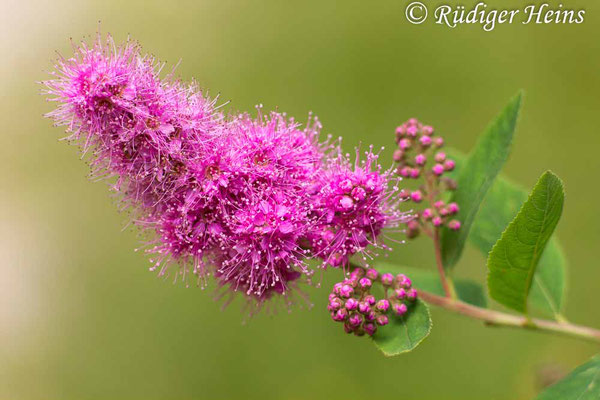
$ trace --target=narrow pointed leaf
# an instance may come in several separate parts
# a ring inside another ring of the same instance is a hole
[[[457,179],[458,186],[452,197],[452,201],[458,203],[460,207],[460,211],[457,217],[461,222],[461,229],[454,231],[447,228],[442,231],[442,255],[445,268],[452,268],[460,258],[472,224],[484,198],[508,157],[510,150],[522,100],[522,93],[514,97],[500,114],[485,131],[468,157],[462,170]]]
[[[526,190],[502,175],[499,175],[484,200],[473,224],[468,240],[487,257],[492,248],[507,226],[512,221],[527,198]],[[567,262],[557,239],[552,237],[545,249],[537,267],[530,293],[529,304],[544,315],[561,317],[564,300]],[[455,173],[458,174],[464,165],[465,156],[455,149],[447,149],[447,153],[456,163]]]
[[[549,387],[538,396],[535,400],[596,400],[600,399],[600,355],[597,355],[588,362],[578,367],[565,378],[557,383]]]
[[[411,307],[406,315],[401,317],[390,316],[390,323],[386,326],[379,328],[373,337],[374,344],[387,356],[394,356],[411,351],[419,345],[430,333],[432,323],[427,305],[418,298]]]
[[[548,171],[539,179],[528,199],[491,250],[488,259],[488,285],[490,296],[502,304],[510,308],[523,313],[527,313],[527,301],[530,289],[534,280],[537,265],[547,244],[561,216],[564,199],[564,195],[562,183],[556,175]]]
[[[445,295],[443,287],[436,271],[428,269],[420,268],[399,266],[386,263],[379,263],[376,268],[383,273],[388,272],[394,274],[402,273],[407,275],[412,281],[414,287],[441,296]],[[463,301],[479,307],[487,308],[487,301],[484,289],[479,283],[469,279],[457,278],[454,282],[458,298]]]

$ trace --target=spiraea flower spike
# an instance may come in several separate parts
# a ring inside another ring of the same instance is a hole
[[[153,254],[151,270],[187,282],[193,278],[201,287],[209,276],[214,276],[224,293],[241,293],[258,308],[268,299],[279,296],[287,299],[301,277],[308,282],[313,272],[307,261],[316,258],[323,260],[322,265],[346,266],[354,254],[371,257],[370,248],[385,248],[381,240],[382,229],[403,223],[403,214],[397,209],[399,192],[391,171],[383,171],[377,164],[377,155],[369,150],[364,161],[357,160],[354,165],[342,153],[338,142],[319,141],[321,123],[309,116],[309,123],[303,126],[284,114],[274,112],[265,114],[259,109],[255,119],[248,114],[225,115],[195,84],[184,84],[170,74],[164,79],[159,75],[164,65],[141,53],[140,46],[130,41],[118,47],[109,35],[105,40],[99,35],[93,44],[76,47],[74,58],[59,58],[52,79],[43,82],[50,100],[57,103],[57,108],[48,114],[59,125],[66,126],[70,140],[79,144],[89,160],[95,176],[106,177],[131,213],[134,223],[153,234],[146,251]]]

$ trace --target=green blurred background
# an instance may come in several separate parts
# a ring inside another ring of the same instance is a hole
[[[121,41],[129,34],[169,66],[182,59],[179,75],[186,80],[195,77],[202,86],[232,102],[232,109],[248,110],[258,103],[285,111],[301,120],[312,110],[322,119],[325,132],[343,136],[347,151],[360,142],[384,146],[391,155],[395,125],[415,115],[433,125],[456,147],[468,152],[487,123],[521,87],[527,92],[513,153],[504,171],[516,181],[530,188],[544,169],[551,169],[566,181],[567,205],[558,232],[570,261],[567,314],[575,321],[600,327],[598,242],[600,238],[598,203],[600,76],[600,2],[571,0],[566,6],[588,10],[584,25],[501,26],[487,34],[478,26],[463,26],[453,30],[431,23],[410,26],[404,18],[405,0],[201,1],[3,1],[1,17],[1,104],[3,131],[0,138],[0,399],[164,399],[168,398],[319,399],[393,398],[432,399],[528,399],[537,392],[542,371],[567,371],[588,359],[598,347],[574,340],[518,331],[486,328],[479,323],[433,310],[434,328],[430,337],[412,354],[385,359],[368,340],[345,335],[324,310],[327,290],[340,274],[331,270],[323,279],[324,289],[307,288],[316,307],[256,317],[243,325],[240,300],[222,312],[211,290],[189,289],[155,278],[144,255],[133,251],[139,238],[117,211],[105,183],[90,183],[77,149],[56,140],[64,134],[41,115],[52,108],[38,94],[56,53],[71,55],[69,36],[76,41],[94,34],[98,25]],[[398,247],[391,257],[396,262],[432,268],[428,242],[417,242]],[[458,275],[485,278],[484,257],[470,248],[456,270]],[[489,0],[490,6],[523,7],[526,1]]]

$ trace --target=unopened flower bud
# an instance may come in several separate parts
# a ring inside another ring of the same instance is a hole
[[[436,227],[438,227],[442,225],[443,221],[441,217],[437,216],[433,218],[432,219],[432,224]]]
[[[345,308],[350,311],[356,310],[358,308],[359,302],[354,298],[349,298],[345,303]]]
[[[412,285],[412,281],[407,276],[403,274],[399,274],[396,278],[398,283],[401,287],[407,288],[411,286]]]
[[[402,167],[399,172],[401,176],[407,178],[411,176],[412,168],[408,167]]]
[[[376,325],[371,323],[366,323],[364,326],[364,330],[368,335],[373,336],[377,329]]]
[[[459,211],[459,207],[457,203],[453,202],[448,204],[447,209],[448,210],[450,214],[457,214]]]
[[[410,148],[411,146],[411,141],[408,139],[401,139],[398,144],[399,148],[402,150],[406,150]]]
[[[424,135],[431,136],[434,132],[434,131],[433,127],[426,125],[422,127],[422,132]]]
[[[430,146],[432,142],[432,140],[430,136],[421,136],[419,140],[421,145],[421,146],[426,147]]]
[[[443,174],[444,172],[444,167],[442,164],[436,163],[432,168],[432,172],[437,176],[439,176]]]
[[[376,319],[376,315],[374,311],[372,311],[372,310],[365,314],[365,320],[371,322],[375,320]]]
[[[359,302],[358,307],[358,311],[363,314],[368,314],[371,310],[371,309],[370,305],[363,301],[364,302]]]
[[[417,168],[412,168],[410,173],[410,177],[414,179],[416,179],[420,177],[420,170]]]
[[[354,292],[354,290],[351,285],[346,284],[342,286],[342,287],[340,290],[340,296],[345,297],[343,298],[348,298],[352,296]]]
[[[447,171],[451,171],[454,170],[455,166],[455,161],[451,160],[446,160],[443,165],[445,170]]]
[[[418,203],[422,201],[423,199],[423,197],[421,191],[417,190],[413,192],[412,192],[410,196],[410,197],[413,202]]]
[[[348,322],[347,322],[345,323],[344,324],[344,331],[349,334],[354,332],[355,328]]]
[[[419,223],[416,219],[412,219],[407,223],[407,227],[411,230],[415,230],[419,229]]]
[[[349,285],[353,287],[355,289],[358,284],[358,282],[360,278],[357,276],[350,276],[348,279],[344,280],[344,283]]]
[[[333,319],[338,322],[344,321],[348,316],[348,311],[344,308],[340,308],[342,309],[337,310],[333,316]]]
[[[442,137],[439,137],[435,138],[435,144],[438,148],[443,147],[444,143],[444,141]]]
[[[336,283],[333,288],[333,292],[338,295],[342,294],[341,293],[341,289],[343,285],[342,283]]]
[[[362,278],[361,280],[360,278],[359,284],[361,288],[366,289],[370,288],[372,285],[372,281],[368,278]]]
[[[366,271],[366,277],[372,280],[376,280],[378,278],[379,274],[377,270],[371,268]]]
[[[350,325],[354,327],[358,327],[363,321],[363,317],[359,314],[355,314],[351,316],[348,321]]]
[[[415,156],[415,164],[419,165],[421,166],[425,164],[427,159],[426,160],[426,156],[423,154],[417,154],[419,155]]]
[[[356,188],[352,189],[351,195],[353,199],[357,201],[361,201],[365,199],[366,197],[366,192],[364,188],[360,187],[354,187]]]
[[[452,230],[456,231],[460,229],[461,225],[460,221],[456,220],[451,220],[448,224],[448,228]]]
[[[407,306],[403,303],[397,303],[393,305],[393,309],[394,313],[398,316],[401,316],[405,314],[408,310]]]
[[[400,162],[404,157],[404,152],[400,149],[398,149],[394,151],[393,156],[393,160],[396,162]]]
[[[421,215],[423,219],[428,220],[432,218],[433,216],[433,211],[429,208],[425,208],[427,209],[424,209]]]
[[[344,280],[342,283],[344,285],[349,285],[353,288],[355,288],[357,286],[359,278],[358,276],[354,275],[351,274],[349,278],[345,279]]]
[[[436,153],[434,158],[436,162],[441,163],[445,161],[446,159],[446,154],[443,152],[439,152],[437,153]]]
[[[394,280],[394,276],[392,274],[388,273],[384,273],[381,277],[382,284],[385,286],[390,286],[392,285]]]
[[[401,300],[405,299],[407,297],[407,293],[405,289],[404,288],[400,288],[395,290],[396,297]]]
[[[354,206],[354,202],[352,198],[348,196],[343,196],[339,201],[339,207],[340,211],[346,211],[352,209]]]
[[[385,313],[389,310],[390,304],[388,300],[386,299],[382,299],[378,301],[376,305],[376,309],[381,312]]]
[[[356,268],[350,273],[350,277],[353,278],[358,278],[358,279],[362,278],[365,274],[364,269],[360,268]]]
[[[382,326],[384,326],[388,324],[389,322],[387,315],[380,315],[376,317],[376,321],[377,325]]]
[[[364,301],[371,306],[375,305],[376,301],[375,297],[372,295],[367,295],[366,297],[365,295]]]
[[[415,125],[411,125],[407,127],[406,134],[411,137],[416,137],[418,131],[418,127]]]
[[[440,215],[442,216],[446,216],[450,213],[447,207],[444,207],[439,210]]]
[[[417,297],[417,291],[413,288],[412,288],[407,291],[407,295],[408,299],[413,300],[415,300]]]
[[[342,306],[342,301],[338,298],[336,298],[329,302],[328,309],[330,311],[335,311],[339,310]]]
[[[445,201],[439,200],[434,203],[434,207],[437,209],[439,209],[443,207],[444,207],[445,203],[443,202]]]

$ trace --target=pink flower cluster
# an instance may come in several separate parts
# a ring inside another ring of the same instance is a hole
[[[139,226],[156,233],[147,250],[154,254],[151,269],[163,276],[168,274],[170,265],[178,265],[174,275],[187,282],[194,275],[200,285],[212,274],[221,286],[244,293],[259,304],[274,294],[287,294],[301,276],[310,277],[312,273],[306,260],[320,258],[324,265],[347,266],[351,256],[358,253],[369,256],[369,247],[384,248],[379,238],[383,228],[404,222],[406,217],[396,209],[399,199],[397,187],[388,188],[395,178],[377,165],[377,155],[369,150],[364,161],[350,162],[336,143],[319,142],[321,123],[314,117],[304,126],[280,113],[263,114],[259,108],[257,119],[245,114],[226,116],[193,84],[185,84],[168,75],[164,80],[159,75],[163,66],[149,56],[141,54],[139,45],[129,42],[119,48],[109,36],[105,41],[100,36],[92,46],[80,45],[73,58],[58,60],[53,79],[44,82],[47,92],[58,107],[48,115],[72,134],[67,138],[80,144],[84,153],[90,153],[89,159],[95,175],[111,179],[113,189],[120,193],[125,205],[135,213],[133,220]]]
[[[362,336],[366,333],[371,336],[375,334],[378,326],[386,326],[389,322],[389,313],[398,317],[403,316],[409,311],[409,306],[417,299],[417,292],[412,286],[411,280],[403,274],[395,276],[388,273],[381,274],[374,269],[355,268],[347,279],[334,285],[333,290],[329,297],[329,303],[327,307],[333,320],[344,324],[344,330],[348,333],[353,333],[358,336]],[[378,300],[371,292],[373,285],[378,283],[384,287],[384,298]]]
[[[392,170],[382,171],[377,163],[378,155],[371,150],[365,153],[366,159],[362,164],[357,149],[356,162],[352,166],[348,159],[340,154],[328,163],[318,181],[319,190],[316,196],[315,208],[320,215],[316,235],[312,237],[311,246],[330,266],[347,266],[351,256],[357,253],[363,253],[363,259],[368,262],[373,255],[364,251],[370,246],[386,248],[384,244],[377,241],[384,227],[397,225],[408,220],[407,216],[397,210],[400,201],[397,184],[388,191],[388,185],[392,179]]]
[[[414,118],[396,128],[396,142],[398,146],[394,153],[394,161],[398,163],[396,173],[404,178],[413,179],[421,178],[425,182],[417,189],[412,191],[406,190],[401,191],[400,197],[418,204],[426,201],[430,206],[417,213],[416,218],[407,221],[407,237],[412,238],[417,237],[421,230],[431,234],[431,230],[446,226],[454,231],[460,229],[460,222],[453,218],[459,211],[459,206],[455,203],[446,204],[440,198],[444,190],[456,190],[456,181],[444,175],[455,168],[455,162],[447,157],[445,153],[439,150],[444,144],[443,138],[435,135],[434,129],[430,126],[424,125]]]

